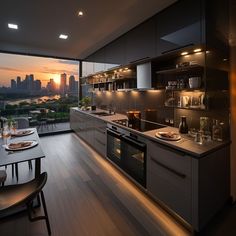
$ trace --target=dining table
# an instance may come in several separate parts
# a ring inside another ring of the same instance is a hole
[[[39,176],[41,172],[41,159],[46,157],[42,149],[37,131],[34,127],[29,129],[23,129],[25,130],[29,130],[31,131],[29,135],[19,136],[14,136],[10,139],[9,143],[18,143],[24,141],[32,141],[36,142],[36,145],[32,147],[26,149],[20,150],[7,150],[5,144],[4,146],[4,141],[1,137],[0,140],[0,167],[19,163],[23,162],[27,162],[31,160],[35,160],[35,177]],[[19,129],[15,132],[20,131]]]

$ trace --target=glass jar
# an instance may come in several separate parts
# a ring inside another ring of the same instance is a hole
[[[188,133],[188,127],[187,123],[186,116],[181,116],[181,120],[179,126],[179,132],[183,134]]]
[[[219,120],[215,120],[212,128],[212,139],[215,141],[223,141],[223,126],[221,124]]]

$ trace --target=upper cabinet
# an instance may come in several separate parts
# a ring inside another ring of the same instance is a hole
[[[155,31],[155,18],[151,18],[130,31],[125,35],[126,50],[125,55],[126,53],[126,63],[124,64],[127,64],[140,60],[154,57],[155,55],[156,48]]]
[[[113,41],[109,44],[105,46],[105,63],[120,64],[126,64],[125,61],[125,37],[123,36]]]
[[[174,51],[178,49],[193,45],[198,45],[204,43],[203,23],[202,8],[202,1],[188,0],[179,1],[156,15],[156,32],[157,56],[163,55],[163,54]]]

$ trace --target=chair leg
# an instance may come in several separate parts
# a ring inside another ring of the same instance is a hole
[[[44,210],[45,215],[46,219],[45,217],[48,233],[50,236],[51,234],[51,230],[49,221],[48,216],[46,205],[43,191],[41,191],[41,195],[42,203]]]
[[[29,170],[32,170],[32,161],[30,159],[28,162]]]
[[[14,176],[14,164],[12,164],[12,179]]]
[[[33,217],[32,218],[31,213],[33,210],[33,205],[32,201],[26,204],[27,206],[28,217],[31,222],[34,222],[40,220],[45,220],[46,222],[47,229],[48,233],[48,235],[51,235],[51,229],[49,221],[48,216],[45,200],[44,195],[42,189],[40,193],[41,194],[41,198],[44,212],[44,216],[39,216]]]
[[[13,164],[15,165],[15,169],[17,181],[17,183],[19,178],[18,173],[18,164],[17,163]]]

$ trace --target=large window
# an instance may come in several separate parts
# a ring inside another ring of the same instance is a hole
[[[48,58],[7,54],[0,53],[0,115],[8,119],[14,119],[25,118],[29,121],[29,125],[33,127],[37,127],[39,133],[52,132],[62,130],[69,129],[69,107],[78,105],[78,80],[79,62],[70,60]]]

